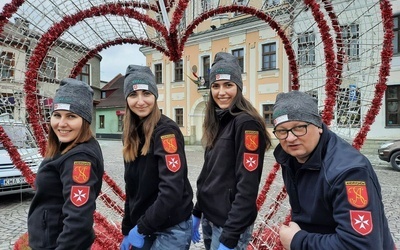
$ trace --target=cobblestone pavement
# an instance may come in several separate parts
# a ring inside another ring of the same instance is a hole
[[[13,244],[22,234],[26,232],[26,220],[30,202],[32,198],[32,194],[17,194],[19,195],[0,196],[0,250],[4,250],[13,249]],[[400,189],[400,172],[393,171],[388,163],[382,161],[375,155],[367,155],[372,163],[380,181],[382,189],[383,199],[385,206],[385,211],[389,221],[389,225],[398,249],[400,249],[400,196],[398,192]],[[103,150],[106,172],[118,183],[123,185],[122,159],[121,152],[121,141],[103,140],[99,140],[101,146]],[[189,167],[189,178],[195,191],[195,183],[203,162],[203,149],[199,146],[186,146],[186,150]],[[272,155],[272,149],[266,155],[264,162],[264,175],[269,172],[274,162]],[[190,250],[199,250],[204,249],[201,242],[191,246]]]

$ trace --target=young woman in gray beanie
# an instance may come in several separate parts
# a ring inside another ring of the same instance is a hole
[[[192,224],[191,217],[193,192],[187,175],[188,171],[184,146],[184,137],[179,127],[173,120],[162,114],[157,105],[158,92],[153,73],[148,67],[133,65],[127,67],[124,83],[124,91],[126,102],[123,137],[123,156],[125,164],[125,175],[124,173],[126,195],[125,208],[122,224],[122,232],[124,236],[120,249],[125,250],[134,249],[187,250],[190,246]]]
[[[238,249],[242,250],[246,249],[251,236],[253,225],[257,215],[256,201],[262,172],[265,151],[269,148],[271,144],[264,120],[250,102],[244,98],[242,91],[243,85],[241,75],[241,70],[236,57],[228,53],[221,52],[216,54],[210,73],[210,97],[206,107],[202,141],[205,145],[204,164],[197,181],[197,202],[193,211],[193,232],[192,241],[195,243],[200,241],[199,226],[202,220],[202,230],[206,249],[217,250]]]
[[[51,116],[45,157],[38,170],[35,182],[36,191],[28,213],[28,228],[29,244],[32,250],[45,249],[65,249],[74,250],[90,249],[95,237],[93,226],[93,214],[96,208],[95,202],[101,190],[104,169],[102,151],[90,128],[92,118],[93,92],[88,84],[74,79],[68,78],[62,80],[53,100],[53,110]]]

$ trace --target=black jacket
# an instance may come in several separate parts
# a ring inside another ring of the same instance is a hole
[[[266,148],[266,133],[255,119],[249,115],[244,113],[233,117],[226,109],[220,118],[220,129],[217,138],[213,147],[205,150],[205,159],[203,167],[197,181],[197,202],[193,214],[200,219],[202,215],[208,220],[223,229],[220,239],[221,243],[230,248],[234,248],[237,244],[240,237],[247,227],[253,224],[257,215],[257,209],[256,202],[263,166],[264,156]]]
[[[282,167],[283,178],[289,197],[292,213],[292,221],[297,222],[302,230],[296,233],[291,244],[291,249],[295,250],[306,249],[363,249],[390,250],[394,249],[394,244],[384,212],[380,185],[377,177],[368,159],[358,151],[323,125],[323,132],[316,148],[308,160],[297,171],[293,171],[295,164],[300,166],[293,157],[284,152],[280,145],[275,148],[274,155]]]
[[[124,217],[122,223],[122,231],[123,235],[128,235],[130,230],[136,225],[138,225],[138,232],[145,235],[149,235],[180,223],[190,217],[193,206],[193,191],[187,176],[188,172],[186,157],[184,149],[184,138],[179,128],[174,121],[164,115],[162,115],[153,133],[149,152],[145,156],[140,155],[132,162],[125,162],[125,170],[126,196]],[[143,138],[143,133],[141,128],[137,128],[141,138]]]
[[[100,146],[96,140],[93,138],[87,142],[78,145],[63,155],[58,155],[52,159],[45,159],[40,166],[35,181],[36,192],[31,204],[28,215],[28,227],[29,243],[31,248],[36,250],[43,249],[56,249],[77,250],[88,249],[94,241],[95,236],[93,228],[93,214],[96,208],[95,201],[101,189],[102,183],[102,178],[104,171],[103,158]]]

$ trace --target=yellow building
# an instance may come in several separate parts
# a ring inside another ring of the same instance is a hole
[[[201,22],[190,36],[185,45],[181,59],[173,63],[168,57],[152,48],[143,47],[139,50],[146,56],[146,64],[151,68],[155,75],[159,93],[158,103],[162,113],[170,117],[178,123],[186,139],[186,143],[191,144],[199,143],[202,135],[202,126],[204,118],[204,110],[209,91],[208,74],[216,53],[222,51],[231,53],[237,56],[242,67],[243,91],[244,96],[258,109],[268,125],[272,130],[272,107],[278,92],[288,91],[290,82],[288,68],[283,66],[288,64],[281,40],[273,29],[264,21],[254,16],[232,13],[225,13]],[[205,11],[207,6],[201,6]]]

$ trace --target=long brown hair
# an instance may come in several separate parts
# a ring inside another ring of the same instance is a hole
[[[123,157],[125,162],[133,161],[138,157],[139,153],[140,140],[139,135],[137,130],[141,125],[145,138],[144,144],[141,150],[140,154],[145,156],[148,152],[150,147],[152,134],[157,124],[161,117],[161,112],[158,107],[157,102],[155,102],[153,109],[147,117],[140,119],[135,113],[131,111],[127,103],[126,103],[124,120],[123,121]]]
[[[201,140],[203,147],[213,147],[216,138],[219,130],[219,120],[215,111],[218,107],[216,103],[212,97],[211,89],[210,88],[209,99],[206,105],[205,117],[203,125],[203,135]],[[244,97],[240,88],[238,88],[237,93],[228,109],[228,110],[234,117],[242,113],[246,113],[253,117],[260,125],[266,134],[266,150],[270,149],[271,143],[270,135],[267,130],[265,122],[263,118],[249,101]]]
[[[93,136],[89,122],[82,118],[82,126],[80,131],[75,139],[65,148],[61,151],[60,152],[60,147],[61,143],[58,138],[56,134],[51,126],[49,126],[49,130],[47,143],[45,155],[45,158],[52,158],[59,153],[64,154],[80,143],[83,143],[90,140]]]

